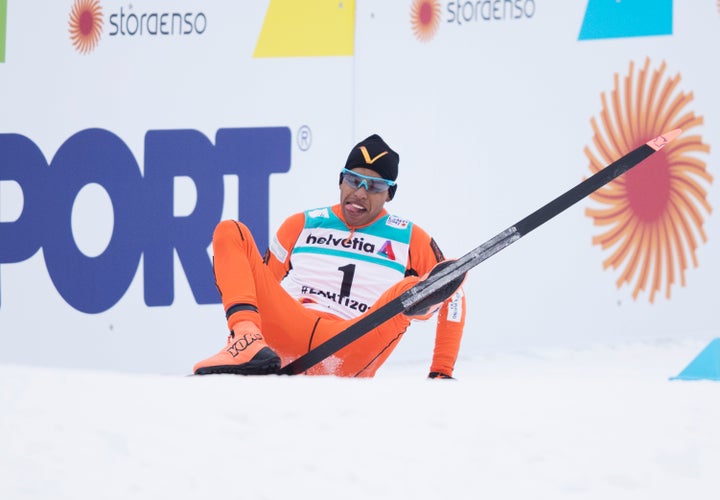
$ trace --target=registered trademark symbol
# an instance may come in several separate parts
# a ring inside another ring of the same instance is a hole
[[[296,135],[297,143],[298,146],[301,151],[307,151],[311,147],[312,141],[312,132],[309,126],[303,124],[299,129]]]

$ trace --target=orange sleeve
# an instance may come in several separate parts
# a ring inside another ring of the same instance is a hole
[[[459,351],[466,318],[466,300],[462,285],[454,294],[443,303],[437,314],[437,324],[434,348],[430,372],[440,372],[449,376],[453,375],[454,367]],[[407,270],[413,270],[420,276],[426,275],[438,262],[446,260],[436,243],[425,231],[414,224],[412,232],[410,246],[410,259]]]
[[[305,217],[304,213],[297,213],[287,218],[281,225],[274,236],[265,255],[264,261],[274,275],[278,282],[282,280],[290,269],[290,255],[299,236],[305,224]]]

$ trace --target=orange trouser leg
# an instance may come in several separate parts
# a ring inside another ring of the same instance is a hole
[[[248,305],[257,310],[241,309],[228,317],[228,327],[232,328],[239,321],[250,320],[260,328],[266,341],[281,357],[284,364],[297,357],[308,350],[309,339],[319,313],[305,309],[299,302],[288,295],[265,265],[251,233],[245,225],[237,221],[226,220],[218,224],[213,236],[214,268],[216,284],[221,295],[223,305],[225,312],[237,305]]]
[[[392,318],[340,350],[332,357],[308,371],[312,374],[322,374],[331,373],[339,376],[358,377],[370,377],[374,376],[378,368],[385,362],[397,345],[410,324],[410,319],[401,313]],[[353,320],[321,319],[312,340],[312,347],[319,345],[401,294],[416,284],[420,278],[414,277],[407,277],[391,287],[376,301],[367,313]]]
[[[249,230],[244,224],[236,221],[224,221],[217,225],[213,238],[214,266],[216,283],[221,295],[225,311],[238,304],[250,305],[258,310],[241,310],[232,314],[227,320],[230,328],[239,321],[250,320],[260,327],[266,341],[281,357],[284,365],[334,336],[362,317],[351,320],[343,320],[331,315],[308,309],[286,293],[265,265]],[[340,376],[356,376],[371,377],[392,352],[410,323],[409,318],[399,314],[339,351],[329,359],[310,370],[311,374],[332,374]],[[418,277],[408,277],[389,288],[369,310],[372,311],[393,299],[417,283]]]
[[[216,285],[221,295],[223,305],[226,312],[232,307],[238,305],[245,305],[252,306],[257,310],[257,297],[255,284],[260,267],[263,266],[262,259],[258,251],[251,234],[247,227],[237,221],[225,220],[217,225],[213,235],[213,264]],[[238,321],[249,320],[254,322],[261,328],[260,318],[258,314],[249,310],[241,310],[228,317],[228,325],[231,329]]]

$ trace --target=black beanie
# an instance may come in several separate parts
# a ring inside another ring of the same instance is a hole
[[[346,161],[345,168],[349,170],[356,168],[366,168],[371,169],[378,173],[384,179],[395,181],[398,176],[399,155],[389,147],[379,135],[373,134],[357,144],[353,147]]]

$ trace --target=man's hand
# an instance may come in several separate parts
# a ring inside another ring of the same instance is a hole
[[[427,319],[442,306],[442,303],[454,294],[457,289],[461,286],[465,278],[466,274],[462,274],[443,286],[433,292],[428,296],[406,309],[403,314],[414,319]],[[424,282],[438,274],[446,267],[452,265],[455,259],[442,261],[436,264],[430,272],[422,277],[415,286],[422,289]]]

